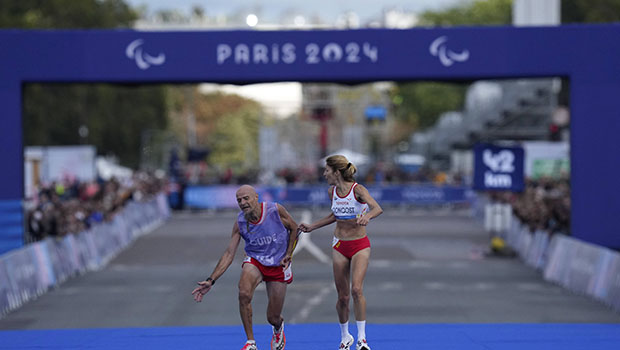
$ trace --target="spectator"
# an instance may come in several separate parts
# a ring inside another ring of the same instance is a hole
[[[26,230],[28,234],[28,241],[37,241],[49,237],[60,237],[68,234],[81,232],[96,224],[109,220],[131,200],[140,201],[147,201],[162,190],[162,181],[150,174],[139,172],[134,175],[132,179],[123,183],[114,178],[99,184],[95,182],[81,183],[75,179],[66,179],[62,182],[55,182],[40,189],[30,209],[26,210]]]

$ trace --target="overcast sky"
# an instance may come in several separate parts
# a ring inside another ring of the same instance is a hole
[[[244,12],[250,13],[254,12],[262,14],[268,21],[273,22],[285,13],[301,14],[309,17],[317,15],[327,22],[333,22],[340,14],[350,11],[356,12],[362,21],[378,17],[382,14],[383,9],[398,8],[420,13],[425,10],[436,10],[471,0],[261,0],[147,0],[124,0],[132,6],[147,5],[150,12],[161,9],[178,9],[185,13],[189,13],[193,5],[200,5],[209,16],[222,15],[232,15]]]

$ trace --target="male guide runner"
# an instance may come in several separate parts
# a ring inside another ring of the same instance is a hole
[[[241,211],[234,223],[231,238],[227,248],[211,274],[206,280],[198,282],[198,286],[192,292],[196,302],[201,302],[203,297],[223,274],[232,263],[241,238],[245,241],[245,252],[246,256],[242,264],[242,270],[239,282],[239,305],[240,315],[247,338],[246,343],[241,350],[257,350],[252,324],[252,307],[251,303],[255,289],[263,280],[266,284],[266,288],[268,297],[267,318],[273,329],[271,345],[272,350],[283,350],[286,342],[283,318],[281,314],[284,303],[287,285],[291,283],[293,278],[291,267],[291,260],[298,229],[297,224],[285,208],[277,203],[258,202],[258,195],[253,187],[243,184],[236,193],[237,202]]]

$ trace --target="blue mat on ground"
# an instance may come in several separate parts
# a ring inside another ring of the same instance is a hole
[[[472,350],[518,349],[539,350],[559,349],[564,350],[615,350],[620,349],[620,324],[440,324],[378,325],[370,324],[366,327],[369,342],[373,350],[413,349],[420,350],[447,350],[451,349]],[[191,349],[240,350],[245,340],[241,325],[235,326],[101,329],[43,330],[0,331],[0,349]],[[301,324],[297,325],[286,325],[287,350],[316,350],[337,349],[340,333],[338,324]],[[271,327],[257,324],[254,328],[259,350],[270,350]],[[354,324],[351,328],[354,336],[356,331]]]

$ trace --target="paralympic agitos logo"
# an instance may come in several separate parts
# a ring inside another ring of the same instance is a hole
[[[166,57],[164,53],[160,53],[156,56],[152,56],[143,49],[144,39],[136,39],[130,43],[127,47],[125,51],[126,56],[130,59],[135,60],[136,64],[140,69],[145,70],[152,66],[157,65],[161,65],[165,63]]]
[[[448,48],[446,44],[448,40],[446,36],[440,36],[433,41],[429,47],[429,52],[434,56],[438,57],[440,61],[443,66],[448,67],[452,65],[456,62],[466,62],[469,58],[469,50],[465,49],[460,52],[456,52]]]

